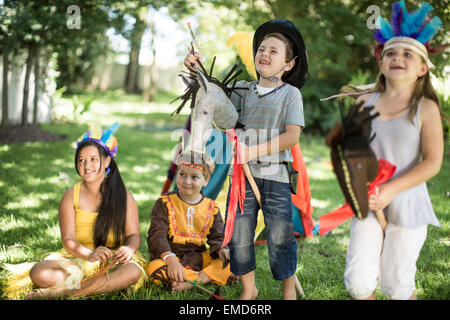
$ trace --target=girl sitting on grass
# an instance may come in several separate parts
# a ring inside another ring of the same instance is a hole
[[[126,288],[134,284],[134,290],[141,286],[145,278],[145,259],[137,252],[140,242],[138,208],[132,195],[125,187],[114,159],[117,154],[117,140],[113,135],[120,125],[116,123],[101,134],[98,130],[93,132],[89,131],[81,137],[77,144],[75,155],[75,167],[81,178],[79,183],[67,190],[60,201],[59,214],[61,237],[64,248],[51,254],[42,261],[35,264],[29,272],[30,284],[25,288],[17,288],[18,277],[9,279],[6,290],[9,296],[18,298],[18,289],[22,294],[29,292],[24,299],[51,298],[66,296],[77,297],[105,293]],[[39,289],[31,292],[32,286]]]

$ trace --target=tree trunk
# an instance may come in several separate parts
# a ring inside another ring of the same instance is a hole
[[[138,85],[139,57],[140,50],[142,38],[145,31],[146,26],[145,22],[135,16],[136,22],[131,33],[131,40],[130,38],[131,45],[129,59],[129,63],[127,69],[125,84],[125,93],[138,93],[139,91]]]
[[[35,80],[34,78],[35,83],[34,90],[33,111],[33,125],[36,125],[38,121],[37,120],[38,107],[39,97],[39,92],[40,90],[39,85],[40,77],[39,73],[40,69],[39,64],[39,47],[35,46],[34,65],[34,72]]]
[[[149,73],[145,75],[144,84],[144,89],[143,100],[147,102],[152,102],[157,94],[157,84],[156,86],[157,81],[156,58],[156,50],[155,46],[154,39],[156,32],[154,23],[152,22],[150,25],[150,29],[152,34],[151,45],[153,59],[149,69]]]
[[[31,72],[33,61],[33,56],[34,50],[33,45],[29,45],[28,48],[28,56],[26,62],[26,70],[24,82],[23,95],[22,116],[22,120],[21,124],[22,126],[26,126],[28,121],[28,106],[29,84],[29,80]]]
[[[8,80],[9,62],[8,57],[9,53],[5,50],[5,52],[3,52],[3,69],[2,90],[2,120],[1,125],[2,127],[6,127],[9,123],[8,119],[9,115],[9,109],[8,111],[9,106],[8,99],[8,92],[9,88],[8,84]]]

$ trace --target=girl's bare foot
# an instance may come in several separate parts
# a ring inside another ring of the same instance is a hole
[[[68,293],[66,288],[41,288],[43,289],[38,289],[35,291],[31,292],[25,296],[24,300],[45,299],[51,299],[63,296]]]
[[[33,291],[27,294],[24,298],[24,300],[28,300],[41,299],[45,297],[41,291],[41,290],[38,289],[37,291]]]
[[[172,281],[172,286],[171,284],[172,291],[182,291],[187,290],[192,288],[192,285],[188,282],[184,282]]]
[[[198,275],[198,279],[199,283],[203,284],[207,284],[211,282],[212,280],[208,275],[202,272],[199,272]]]

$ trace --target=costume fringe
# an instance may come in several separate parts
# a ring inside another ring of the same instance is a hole
[[[80,287],[80,283],[87,278],[94,276],[103,266],[99,261],[95,262],[91,262],[74,257],[63,248],[48,255],[46,259],[50,258],[53,260],[57,259],[61,268],[68,272],[69,276],[63,282],[54,287],[64,286],[69,289],[75,289]],[[33,284],[29,275],[31,269],[37,262],[27,262],[19,264],[0,264],[0,267],[7,271],[5,286],[3,290],[3,296],[8,299],[13,300],[18,300],[22,299],[33,290]],[[148,276],[146,272],[148,264],[147,258],[137,251],[132,257],[132,261],[141,271],[141,276],[135,284],[131,287],[135,292],[144,285],[148,280]]]
[[[0,264],[0,268],[1,268],[7,271],[5,286],[3,290],[2,296],[10,300],[16,300],[20,299],[27,294],[33,290],[33,284],[29,276],[30,269],[37,263],[33,262],[24,262],[26,263],[14,264],[8,264],[4,263]]]
[[[214,216],[219,213],[220,209],[216,205],[215,201],[211,199],[208,199],[213,202],[210,206],[212,206],[211,212],[212,214],[207,226],[207,230],[205,234],[204,238],[200,238],[188,237],[177,235],[175,231],[176,227],[173,223],[173,221],[169,215],[177,215],[168,199],[169,195],[159,197],[166,206],[169,214],[168,220],[169,224],[169,231],[168,233],[170,237],[173,237],[173,242],[180,244],[191,243],[200,246],[205,245],[207,241],[207,237],[210,233],[210,230],[213,224],[214,220]]]

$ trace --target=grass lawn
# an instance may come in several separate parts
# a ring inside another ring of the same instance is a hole
[[[157,99],[157,103],[142,103],[138,96],[125,95],[120,91],[109,91],[105,93],[90,93],[95,99],[88,111],[74,121],[70,97],[62,98],[54,110],[55,114],[53,123],[42,125],[43,129],[53,133],[68,136],[65,140],[54,142],[38,142],[18,144],[0,145],[0,262],[15,263],[41,260],[46,253],[57,250],[61,247],[58,219],[58,205],[63,192],[79,180],[74,167],[74,141],[86,131],[90,122],[105,126],[117,121],[122,125],[116,135],[119,142],[119,152],[116,160],[125,183],[136,199],[139,209],[142,243],[139,251],[148,257],[146,235],[150,222],[149,218],[152,207],[162,189],[177,141],[172,132],[177,128],[183,128],[187,117],[186,113],[174,116],[169,115],[178,105],[167,103],[175,97],[169,94],[161,94]],[[418,299],[450,299],[450,228],[449,200],[450,192],[449,143],[447,139],[444,163],[440,173],[429,182],[428,186],[436,213],[442,224],[442,228],[428,227],[428,236],[417,263],[416,290]],[[298,240],[298,276],[306,295],[306,299],[318,300],[327,299],[340,300],[349,298],[343,280],[350,222],[348,221],[325,236]],[[323,138],[304,135],[300,141],[309,176],[315,219],[343,204],[344,199],[330,166],[328,149],[323,142]],[[88,298],[95,299],[205,300],[209,297],[198,289],[176,294],[150,283],[135,292],[122,291]],[[260,299],[281,299],[281,283],[273,280],[268,263],[267,247],[263,244],[256,247],[257,260],[256,279]],[[237,299],[241,290],[241,283],[221,288],[220,294],[228,299]],[[376,294],[378,299],[387,299],[378,288]],[[215,290],[215,285],[208,285],[209,290]],[[0,271],[0,280],[4,279],[4,272]]]

